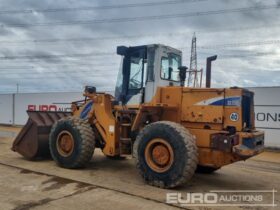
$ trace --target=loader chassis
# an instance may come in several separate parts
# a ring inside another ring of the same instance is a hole
[[[94,103],[91,119],[101,135],[101,141],[105,142],[105,146],[103,149],[104,154],[109,156],[130,155],[132,147],[136,137],[133,133],[138,133],[148,124],[159,121],[166,121],[175,122],[182,125],[189,130],[191,134],[195,136],[199,155],[199,165],[219,168],[230,163],[246,159],[262,151],[263,147],[263,133],[254,131],[254,112],[250,112],[250,116],[244,116],[242,104],[242,97],[254,96],[247,90],[238,88],[226,89],[190,88],[176,87],[159,87],[152,101],[138,106],[114,106],[109,95],[103,94],[92,94],[87,95]],[[249,148],[243,144],[244,139],[252,139],[255,148]],[[231,119],[232,113],[238,116],[239,120]],[[250,107],[246,109],[254,109]]]
[[[106,156],[115,159],[131,156],[135,157],[140,174],[147,183],[158,187],[171,188],[182,184],[190,180],[196,170],[202,172],[210,173],[226,165],[237,161],[244,160],[258,154],[264,150],[264,133],[254,129],[254,114],[253,93],[245,89],[239,88],[196,88],[184,87],[186,67],[181,66],[181,51],[162,45],[146,45],[135,47],[118,47],[117,53],[123,56],[123,64],[119,74],[114,97],[109,94],[96,92],[96,87],[86,86],[84,93],[85,100],[72,103],[72,113],[50,112],[28,112],[30,119],[14,141],[12,149],[27,158],[32,159],[45,155],[50,151],[52,157],[58,165],[67,168],[77,168],[84,167],[91,159],[95,148],[100,148]]]

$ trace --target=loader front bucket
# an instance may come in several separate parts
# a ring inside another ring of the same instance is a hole
[[[60,119],[71,115],[71,112],[56,112],[34,111],[27,111],[29,118],[27,122],[15,139],[12,146],[12,150],[19,153],[26,158],[33,159],[39,157],[48,157],[50,153],[49,152],[49,146],[48,142],[49,134],[53,124]]]

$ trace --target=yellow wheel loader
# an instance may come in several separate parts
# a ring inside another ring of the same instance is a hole
[[[119,158],[133,155],[136,160],[137,167],[145,182],[158,187],[173,188],[190,180],[196,171],[210,173],[228,164],[247,159],[262,152],[264,148],[264,133],[256,130],[254,122],[254,114],[253,93],[245,89],[235,87],[231,88],[209,88],[209,71],[207,71],[207,88],[192,88],[184,86],[187,68],[182,66],[182,53],[178,50],[164,45],[155,44],[146,46],[127,47],[121,46],[117,48],[117,53],[122,56],[122,64],[118,77],[114,97],[109,94],[97,92],[95,87],[87,86],[84,92],[85,100],[72,103],[72,113],[44,112],[28,112],[30,119],[15,140],[12,149],[27,158],[31,159],[43,156],[50,152],[51,156],[58,165],[65,168],[82,168],[91,160],[95,148],[100,148],[105,155],[112,158]],[[208,61],[208,68],[211,63],[211,57]]]

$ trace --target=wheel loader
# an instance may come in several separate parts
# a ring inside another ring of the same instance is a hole
[[[117,81],[114,97],[109,94],[96,91],[94,86],[85,87],[83,100],[72,103],[72,112],[44,112],[28,111],[29,120],[14,141],[12,149],[27,158],[32,159],[44,156],[50,153],[52,158],[59,166],[71,169],[85,167],[92,158],[95,148],[100,148],[105,155],[114,159],[130,156],[135,158],[137,167],[145,182],[151,185],[163,188],[173,188],[189,181],[196,171],[210,173],[224,166],[238,161],[245,160],[260,153],[264,150],[264,133],[255,129],[253,92],[238,87],[228,88],[209,88],[209,71],[207,71],[207,88],[197,88],[185,87],[184,82],[186,78],[187,68],[182,65],[182,54],[179,50],[159,44],[148,45],[131,47],[117,46],[117,54],[122,56],[122,62]],[[207,67],[211,66],[211,57]]]

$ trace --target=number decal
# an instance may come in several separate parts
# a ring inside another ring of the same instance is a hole
[[[235,122],[239,120],[239,116],[238,113],[231,113],[230,118],[230,120]]]

